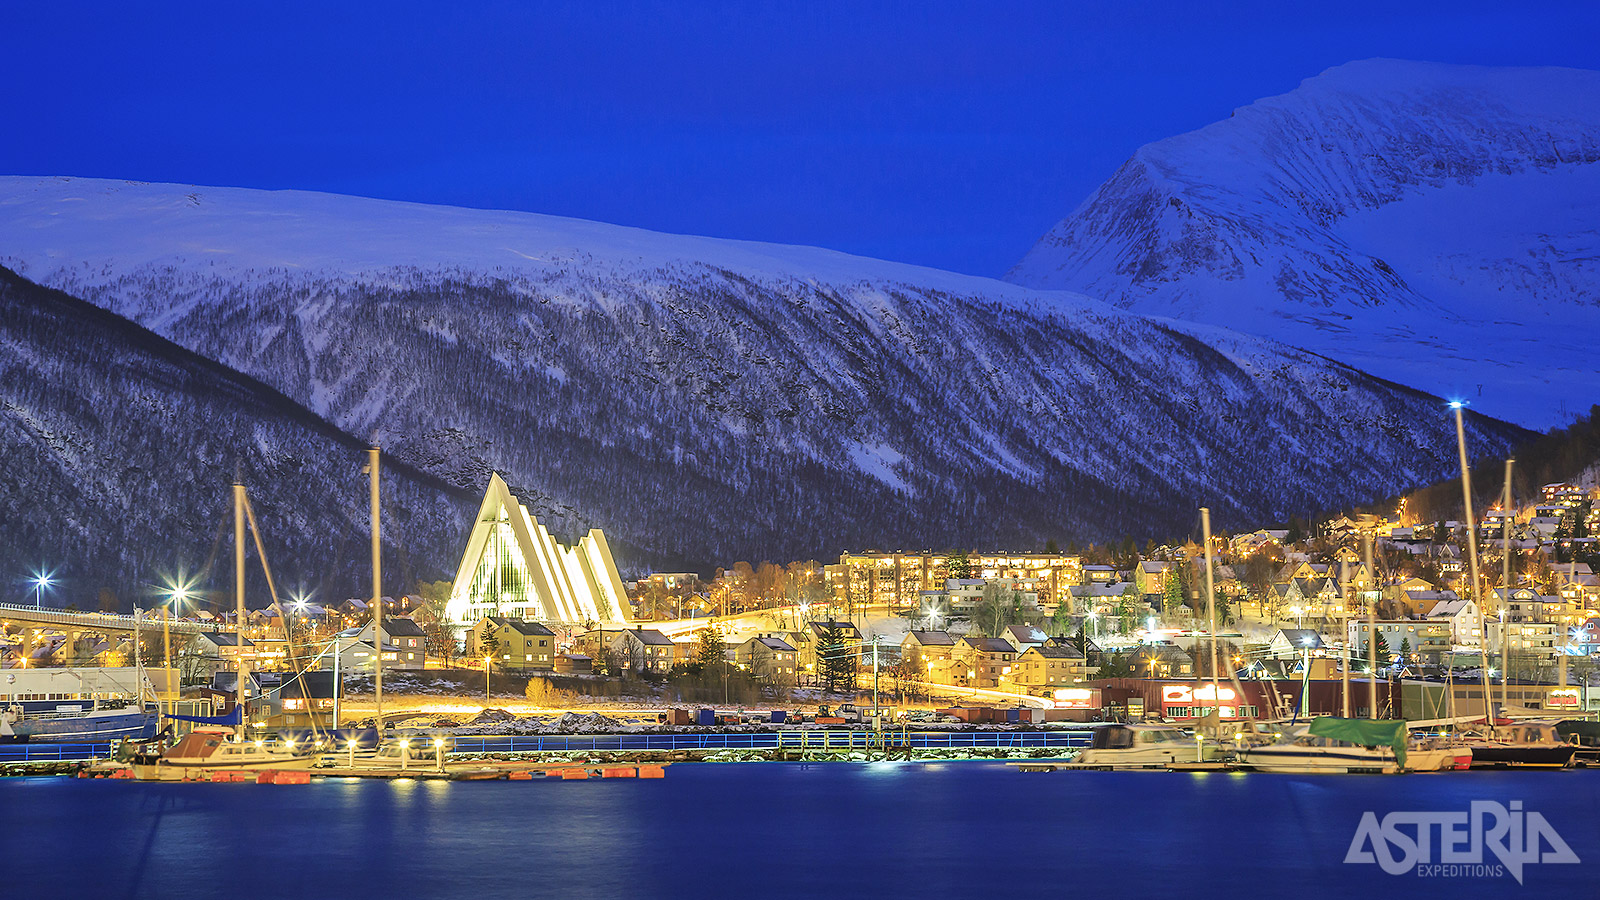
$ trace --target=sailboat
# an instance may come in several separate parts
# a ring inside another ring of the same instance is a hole
[[[1265,745],[1240,747],[1236,758],[1240,765],[1259,771],[1295,774],[1394,773],[1406,771],[1409,743],[1406,723],[1401,720],[1373,720],[1323,716],[1314,719],[1308,724],[1288,727],[1277,742]]]
[[[1472,750],[1472,768],[1562,768],[1571,764],[1578,748],[1560,735],[1555,724],[1540,722],[1523,722],[1506,725],[1496,724],[1486,729],[1484,733],[1469,736],[1467,744]]]

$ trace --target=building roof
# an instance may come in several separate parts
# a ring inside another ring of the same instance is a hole
[[[955,641],[946,631],[921,631],[913,630],[908,633],[908,637],[923,646],[953,646]]]
[[[1452,617],[1469,608],[1472,601],[1468,598],[1440,599],[1427,614],[1428,618]]]
[[[1295,628],[1297,629],[1281,629],[1274,637],[1274,641],[1279,634],[1284,637],[1287,642],[1297,648],[1309,646],[1313,648],[1321,648],[1323,644],[1319,633],[1313,629]]]
[[[1041,630],[1031,625],[1015,625],[1007,628],[1007,633],[1020,642],[1041,644],[1048,640],[1048,636]]]
[[[638,625],[634,629],[620,632],[631,635],[643,644],[651,646],[673,646],[674,642],[660,631],[652,629],[644,629]]]
[[[1047,659],[1064,659],[1075,660],[1084,658],[1075,649],[1067,646],[1051,646],[1047,645],[1028,649],[1025,653],[1035,653]]]
[[[846,621],[831,621],[813,621],[808,624],[808,628],[819,637],[826,633],[830,627],[836,627],[847,637],[859,640],[860,631],[853,623]]]
[[[983,652],[1002,652],[1011,653],[1016,652],[1016,648],[1003,639],[982,637],[967,636],[962,638],[962,642],[974,649]]]
[[[402,617],[383,620],[383,627],[386,634],[390,636],[426,636],[424,631],[413,619]]]
[[[486,616],[488,620],[497,627],[508,627],[525,636],[553,636],[554,632],[546,626],[541,623],[534,621],[504,617]],[[419,630],[417,634],[423,633]]]
[[[780,639],[772,637],[759,637],[750,639],[759,643],[774,651],[781,652],[794,652],[795,649],[786,642]]]

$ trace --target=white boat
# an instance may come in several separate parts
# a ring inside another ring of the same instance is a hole
[[[1390,747],[1370,747],[1330,738],[1308,734],[1304,726],[1288,732],[1276,743],[1242,748],[1237,752],[1237,762],[1241,765],[1258,771],[1291,774],[1395,773],[1403,770]]]
[[[141,669],[124,667],[8,669],[0,680],[0,743],[43,742],[99,742],[125,739],[144,740],[154,735],[160,717],[156,707],[142,699],[154,695]]]
[[[1372,720],[1322,716],[1305,725],[1290,726],[1275,743],[1240,747],[1235,758],[1241,766],[1259,771],[1295,774],[1397,773],[1415,771],[1437,771],[1463,767],[1468,752],[1463,745],[1444,742],[1417,742],[1410,737],[1406,722],[1399,720]]]
[[[142,780],[183,780],[187,773],[202,771],[253,771],[310,769],[320,758],[313,748],[262,740],[250,741],[233,740],[232,730],[200,727],[156,756],[136,755],[131,766],[134,778]]]
[[[363,751],[354,749],[341,750],[335,748],[323,751],[316,766],[358,770],[404,771],[409,769],[426,770],[441,770],[445,767],[444,756],[449,746],[447,739],[427,736],[385,740],[378,748]]]
[[[1171,764],[1217,760],[1220,750],[1217,744],[1198,742],[1194,736],[1172,726],[1155,724],[1110,724],[1095,728],[1088,748],[1082,751],[1076,761],[1081,764],[1117,768],[1163,768]]]

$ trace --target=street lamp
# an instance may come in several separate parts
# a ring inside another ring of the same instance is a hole
[[[35,608],[40,610],[42,601],[42,591],[47,588],[53,586],[52,572],[37,572],[32,579],[35,590]]]
[[[484,659],[485,681],[485,695],[486,707],[490,702],[490,669],[491,657],[485,654]]]

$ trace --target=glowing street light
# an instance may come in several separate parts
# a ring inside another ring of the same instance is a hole
[[[42,601],[42,591],[54,585],[53,576],[53,572],[47,572],[41,571],[34,574],[32,580],[35,591],[35,608],[40,610]]]

